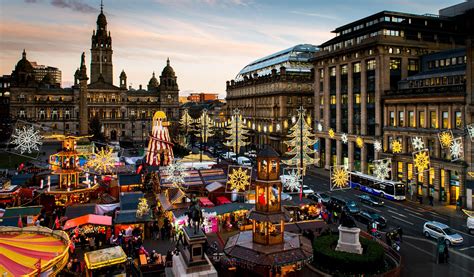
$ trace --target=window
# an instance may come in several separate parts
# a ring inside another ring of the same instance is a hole
[[[462,113],[460,111],[456,111],[455,114],[455,124],[456,128],[457,128],[461,129],[462,127]]]
[[[336,103],[336,96],[335,95],[331,95],[330,103],[331,105],[335,105]]]
[[[376,68],[376,60],[374,59],[370,60],[368,60],[367,63],[367,70],[375,70]]]
[[[414,59],[409,59],[408,62],[408,71],[418,72],[416,71],[420,70],[418,68],[418,61]]]
[[[395,113],[394,111],[390,111],[389,114],[389,118],[390,126],[395,126]]]
[[[361,71],[361,63],[359,62],[355,63],[353,65],[353,73],[360,73]]]
[[[406,181],[410,181],[413,180],[413,165],[412,163],[408,163],[407,166],[407,178],[408,180]]]
[[[324,77],[324,69],[323,68],[319,69],[320,80],[321,79],[325,78]]]
[[[423,111],[419,111],[418,116],[418,125],[420,128],[424,128],[426,127],[425,122],[425,112]]]
[[[341,75],[347,75],[348,71],[348,66],[346,65],[342,65],[341,68]]]
[[[408,114],[408,121],[409,127],[417,127],[415,126],[416,124],[415,122],[414,111],[409,111]]]
[[[399,70],[400,68],[401,60],[399,59],[390,59],[390,70]]]
[[[328,70],[330,71],[330,75],[331,77],[335,77],[336,75],[336,68],[334,67],[332,67]]]
[[[404,111],[399,111],[398,118],[398,126],[400,127],[404,127]]]
[[[430,111],[430,128],[438,128],[437,116],[436,111]]]
[[[443,111],[442,114],[442,128],[445,129],[449,129],[450,127],[449,120],[449,116],[447,111]]]
[[[360,94],[354,94],[355,104],[360,104]]]

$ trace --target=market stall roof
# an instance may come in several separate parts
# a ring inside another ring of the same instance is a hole
[[[209,192],[213,192],[218,189],[221,188],[225,188],[225,186],[221,183],[216,181],[211,183],[206,186],[206,190]]]
[[[84,258],[88,269],[96,269],[104,267],[123,263],[127,261],[127,256],[121,247],[122,246],[116,246],[114,247],[106,248],[94,251],[88,252],[84,254]]]
[[[184,157],[180,160],[181,163],[188,162],[193,162],[200,161],[201,158],[199,154],[190,154]],[[214,159],[205,154],[203,154],[202,157],[202,161],[214,161]]]
[[[95,214],[96,206],[97,205],[93,203],[90,203],[86,204],[78,204],[70,206],[67,206],[65,212],[65,218],[66,216],[69,220],[72,219],[77,218],[86,215],[91,214]]]
[[[201,176],[204,184],[207,185],[212,184],[215,182],[226,183],[227,179],[227,176],[222,168],[218,168],[214,169],[203,169],[199,170]]]
[[[256,205],[252,204],[246,203],[229,203],[231,204],[226,204],[213,207],[205,208],[204,209],[205,212],[210,213],[214,213],[214,212],[218,215],[220,215],[236,211],[243,210],[249,210]]]
[[[209,200],[209,198],[205,197],[200,197],[199,200],[201,206],[204,207],[213,207],[215,206],[214,203]]]
[[[118,182],[119,186],[124,186],[141,184],[142,183],[141,179],[141,175],[137,174],[120,174],[122,175],[118,175]]]
[[[162,208],[166,211],[168,211],[181,208],[184,206],[189,206],[189,203],[181,203],[182,198],[187,196],[186,195],[181,189],[173,188],[169,188],[166,193],[164,192],[157,195],[158,200],[162,206]]]
[[[74,219],[68,220],[65,224],[63,228],[65,230],[73,228],[77,226],[79,226],[87,224],[110,226],[112,225],[112,217],[108,216],[104,216],[92,214],[91,214],[83,216],[79,217],[78,217]]]
[[[304,197],[300,199],[299,197],[293,197],[290,199],[288,199],[281,202],[282,207],[283,206],[294,207],[298,207],[306,205],[313,205],[317,204],[317,202],[311,199]]]
[[[218,206],[219,205],[221,205],[233,203],[226,197],[224,196],[220,196],[216,198]]]
[[[18,207],[6,208],[4,214],[2,218],[0,218],[0,226],[18,226],[18,220],[21,215],[22,217],[23,218],[29,216],[35,216],[39,214],[41,212],[42,206],[28,206],[26,207]]]
[[[121,211],[130,210],[136,210],[139,202],[139,199],[144,197],[144,193],[142,192],[122,192],[120,195],[120,207]]]
[[[123,224],[138,223],[154,221],[151,215],[151,212],[144,216],[139,218],[136,215],[136,210],[120,210],[122,211],[118,211],[114,222],[116,224]]]

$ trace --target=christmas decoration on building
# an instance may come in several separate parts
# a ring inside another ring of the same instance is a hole
[[[169,165],[173,161],[174,157],[173,150],[173,144],[170,138],[168,128],[169,124],[166,120],[166,114],[162,111],[157,111],[154,115],[152,121],[152,131],[150,135],[146,158],[147,165],[164,166]]]
[[[166,167],[166,181],[171,183],[176,187],[181,187],[181,185],[185,183],[185,177],[187,176],[186,172],[186,168],[180,163],[174,162],[172,163]]]
[[[459,138],[455,138],[450,146],[450,150],[451,158],[452,161],[456,161],[464,158],[464,153],[463,138],[461,137],[457,137]]]
[[[289,191],[294,192],[299,191],[302,185],[302,176],[299,169],[297,168],[285,168],[283,171],[286,180],[283,183],[284,188]]]
[[[344,132],[341,136],[341,141],[345,144],[349,143],[348,142],[348,135],[345,133]]]
[[[229,166],[228,173],[228,178],[227,182],[226,191],[231,192],[235,192],[239,193],[247,191],[250,187],[251,181],[252,169],[251,167],[241,166]]]
[[[146,198],[139,198],[139,201],[136,212],[136,216],[137,218],[141,218],[145,217],[145,216],[150,214],[150,208],[147,202]]]
[[[451,145],[453,141],[453,135],[451,130],[446,130],[448,131],[445,131],[438,133],[438,136],[442,149],[448,149]]]
[[[320,133],[321,131],[322,133],[323,127],[321,123],[318,123],[317,125],[317,129]]]
[[[332,139],[335,137],[335,133],[333,129],[331,127],[328,132],[329,137]]]
[[[390,158],[386,159],[376,160],[373,161],[374,167],[373,174],[376,178],[384,180],[389,179],[390,179],[390,175],[392,164],[392,162]]]
[[[357,137],[356,140],[356,146],[359,148],[363,148],[364,144],[364,142],[362,138],[363,137]]]
[[[240,148],[249,144],[251,142],[243,141],[247,138],[249,130],[244,129],[245,125],[242,120],[242,116],[239,109],[233,109],[233,115],[227,130],[225,131],[228,135],[227,140],[224,144],[229,147],[232,148],[234,152],[238,155],[240,152]]]
[[[382,151],[382,144],[380,140],[375,140],[374,143],[374,149],[377,153],[378,152]]]
[[[349,181],[350,183],[350,173],[345,165],[336,165],[338,166],[334,166],[330,167],[331,184],[330,188],[331,192],[333,190],[337,190],[350,188]]]
[[[102,174],[111,173],[112,173],[113,170],[115,166],[115,159],[113,156],[113,148],[109,147],[105,147],[95,153],[92,158],[89,159],[86,164],[86,167],[92,170],[96,173]]]
[[[298,114],[297,120],[294,125],[289,129],[289,134],[286,136],[290,139],[284,142],[291,149],[284,154],[288,155],[293,157],[287,160],[282,160],[283,163],[289,166],[295,166],[302,170],[302,174],[305,175],[306,169],[308,165],[316,163],[317,159],[310,156],[315,154],[314,145],[318,140],[317,138],[311,138],[315,136],[311,132],[311,128],[309,124],[304,120],[305,113],[305,109],[301,107],[297,110]]]
[[[430,164],[429,150],[428,149],[424,149],[419,151],[413,152],[413,162],[415,174],[423,173],[424,171],[429,170]]]
[[[397,139],[394,139],[391,144],[391,146],[392,152],[398,154],[402,152],[402,146],[401,142]]]
[[[412,137],[411,140],[413,149],[416,151],[420,151],[420,150],[424,149],[424,143],[422,138],[418,137]]]
[[[474,123],[472,123],[468,125],[467,124],[466,128],[469,136],[471,140],[471,142],[474,142]]]
[[[41,144],[43,144],[42,139],[43,138],[40,134],[40,131],[36,129],[32,124],[27,125],[23,125],[22,127],[15,128],[14,132],[11,137],[10,145],[16,145],[13,149],[17,151],[21,154],[27,153],[30,154],[34,152],[39,152]]]

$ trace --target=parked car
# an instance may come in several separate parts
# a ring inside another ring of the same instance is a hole
[[[308,186],[307,185],[303,185],[303,189],[302,187],[303,192],[303,196],[307,196],[308,195],[313,194],[315,193],[313,189],[312,189]]]
[[[381,200],[376,197],[370,195],[364,194],[363,194],[358,197],[360,201],[360,202],[372,205],[373,206],[382,206],[384,205],[384,201]]]
[[[344,208],[346,205],[346,200],[343,199],[338,197],[332,196],[331,195],[328,205],[328,209],[332,210],[333,211],[342,212]]]
[[[368,210],[361,210],[355,217],[356,220],[364,224],[367,224],[375,222],[381,229],[385,228],[387,226],[387,222],[385,218],[379,214],[374,211]]]
[[[440,238],[444,239],[447,244],[450,245],[455,245],[462,244],[463,242],[463,237],[459,234],[457,233],[447,225],[436,221],[427,221],[423,226],[423,234],[428,238],[432,237],[436,239]]]
[[[347,201],[345,206],[345,210],[350,214],[358,214],[360,212],[360,208],[359,207],[355,201]]]
[[[468,230],[469,233],[474,235],[474,217],[468,217],[467,220],[467,225],[466,223]]]
[[[323,204],[326,206],[330,199],[329,195],[328,195],[324,193],[313,193],[315,194],[311,194],[307,195],[307,199],[308,198]]]
[[[252,163],[250,159],[246,157],[242,156],[239,156],[237,160],[238,164],[241,165],[248,166],[252,166]]]

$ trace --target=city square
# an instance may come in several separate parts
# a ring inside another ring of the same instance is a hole
[[[0,199],[0,275],[5,276],[459,276],[474,276],[474,59],[474,0],[451,0],[391,2],[310,1],[192,0],[119,1],[89,0],[0,0],[0,50]]]

